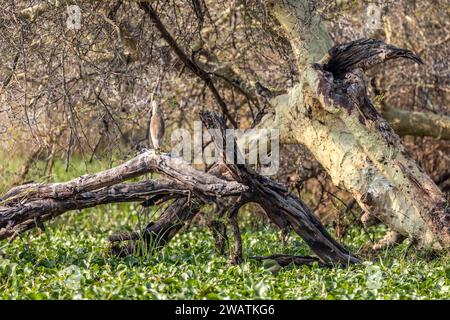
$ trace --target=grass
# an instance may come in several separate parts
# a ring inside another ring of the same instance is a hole
[[[138,206],[130,204],[104,206],[65,214],[48,224],[45,232],[36,230],[23,235],[12,243],[0,242],[0,250],[5,254],[0,260],[0,299],[261,299],[448,299],[450,295],[450,272],[447,255],[428,261],[413,251],[407,252],[407,244],[381,254],[362,264],[345,268],[329,268],[288,266],[274,273],[264,267],[262,263],[246,259],[241,266],[228,266],[226,258],[216,253],[211,235],[205,228],[195,225],[176,236],[168,246],[153,256],[116,258],[109,255],[107,237],[112,232],[133,228],[138,224]],[[310,254],[309,248],[293,233],[284,247],[280,242],[279,232],[263,223],[249,212],[241,214],[245,256],[279,253],[298,254]],[[69,174],[64,173],[64,163],[58,163],[55,168],[54,179],[60,181],[99,169],[105,163],[88,166],[79,161],[74,161]],[[355,253],[368,241],[367,236],[354,227],[342,242]],[[386,230],[381,227],[371,229],[372,234],[380,238]]]

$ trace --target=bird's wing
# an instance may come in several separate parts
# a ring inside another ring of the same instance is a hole
[[[362,70],[366,70],[376,65],[392,59],[401,58],[411,59],[417,63],[423,64],[422,60],[418,55],[414,54],[411,50],[399,48],[392,45],[387,44],[381,40],[373,39],[362,39],[335,46],[329,50],[329,60],[323,65],[323,69],[330,72],[337,78],[343,78],[345,74],[357,68],[361,68]]]
[[[164,134],[164,124],[163,119],[161,114],[157,113],[156,113],[152,116],[150,124],[150,132],[153,145],[155,148],[159,148],[160,142]]]
[[[161,139],[163,138],[165,130],[165,126],[164,119],[162,115],[160,115],[160,129],[158,133],[158,138]]]

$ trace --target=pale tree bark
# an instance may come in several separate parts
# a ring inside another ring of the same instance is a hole
[[[429,112],[410,111],[393,108],[383,107],[381,110],[381,114],[389,123],[395,131],[395,132],[401,136],[409,135],[414,136],[427,136],[444,140],[450,140],[450,117]]]
[[[283,0],[279,1],[266,1],[269,9],[279,22],[282,30],[291,43],[301,77],[300,82],[286,93],[268,100],[276,111],[265,116],[259,124],[259,128],[281,128],[282,143],[303,143],[321,164],[336,185],[350,192],[366,212],[386,224],[396,233],[413,238],[420,246],[437,249],[450,247],[450,223],[448,206],[440,190],[407,153],[400,140],[388,124],[373,107],[367,97],[363,75],[363,71],[373,64],[383,62],[388,56],[371,58],[366,64],[344,72],[341,78],[326,69],[332,55],[326,52],[334,45],[321,20],[308,7],[308,1]],[[174,213],[183,211],[183,222],[192,218],[195,212],[189,213],[181,200],[195,195],[196,206],[224,197],[235,197],[237,191],[245,194],[248,187],[251,191],[241,203],[251,200],[260,204],[272,220],[289,225],[309,244],[323,262],[355,262],[359,261],[332,239],[305,205],[281,186],[244,168],[232,167],[227,168],[235,174],[234,181],[226,181],[211,174],[199,172],[178,160],[146,153],[117,168],[91,176],[82,177],[67,183],[21,186],[13,189],[0,199],[0,238],[12,237],[66,211],[110,202],[150,200],[154,194],[167,201],[167,193],[180,203]],[[166,41],[190,70],[209,85],[225,115],[226,107],[214,86],[211,75],[190,60],[174,41],[147,3],[141,3],[141,7],[153,20]],[[181,184],[148,182],[142,184],[122,185],[116,184],[149,172],[159,172]],[[235,216],[240,206],[232,206],[234,231],[239,232]],[[164,224],[154,229],[163,230],[173,228]],[[169,211],[168,216],[181,217]],[[242,86],[242,92],[249,87]]]
[[[379,111],[398,135],[427,136],[444,140],[450,140],[450,117],[429,112],[414,112],[385,106]],[[303,38],[295,39],[296,34],[288,32],[286,36],[292,36],[291,41],[295,43],[294,50],[298,59],[310,59],[303,62],[318,62],[323,57],[323,53],[332,46],[332,40],[318,18],[314,16],[310,22],[306,14],[300,12],[304,18],[312,27],[311,32],[304,33]],[[196,61],[197,65],[203,69],[209,71],[215,80],[225,80],[224,84],[234,88],[248,99],[249,104],[257,102],[258,98],[253,85],[246,83],[236,71],[229,66],[221,66],[216,56],[212,52],[202,51],[208,58],[208,64]],[[142,57],[137,47],[139,39],[130,35],[127,29],[118,25],[105,16],[105,20],[116,28],[123,45],[125,58],[130,62],[141,61]],[[77,3],[73,0],[51,0],[22,10],[17,14],[20,19],[33,20],[50,10]],[[91,58],[98,62],[112,61],[116,53],[103,53],[101,54],[94,54]],[[304,55],[301,51],[306,44],[310,46],[311,55]],[[274,14],[279,16],[288,12],[291,8],[287,8],[285,13],[280,10],[274,10]],[[205,37],[214,29],[207,28],[201,31]],[[230,9],[223,13],[222,20],[230,15]],[[136,0],[137,3],[151,3],[155,0],[141,1]],[[322,39],[319,41],[307,41],[308,37],[312,39]],[[293,16],[288,18],[294,21],[298,16]]]
[[[277,113],[265,116],[258,127],[280,127],[283,143],[302,143],[308,148],[332,178],[334,184],[349,191],[367,213],[377,218],[399,234],[413,238],[421,246],[429,248],[448,248],[450,244],[450,216],[448,206],[442,193],[430,178],[408,154],[398,137],[384,119],[377,113],[366,109],[365,101],[361,101],[365,94],[365,86],[361,69],[356,69],[342,81],[335,79],[319,65],[313,62],[326,62],[329,57],[327,51],[334,44],[318,17],[309,14],[307,1],[286,0],[288,1],[268,1],[268,5],[279,22],[291,44],[296,56],[301,77],[300,82],[285,95],[278,96],[270,101]]]

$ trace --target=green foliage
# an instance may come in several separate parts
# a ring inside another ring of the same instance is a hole
[[[246,259],[241,266],[229,266],[226,258],[216,252],[211,235],[208,230],[195,225],[176,236],[168,246],[153,256],[118,258],[109,255],[107,237],[112,232],[136,227],[139,223],[139,206],[131,204],[115,204],[66,214],[49,223],[45,232],[35,230],[25,234],[10,244],[2,241],[0,249],[3,253],[0,257],[0,299],[257,299],[261,298],[286,299],[448,299],[450,295],[450,270],[448,266],[448,257],[442,256],[429,261],[417,254],[405,244],[391,251],[387,251],[360,265],[343,268],[321,268],[317,266],[290,266],[281,268],[271,260],[264,263]],[[262,223],[248,211],[240,215],[240,222],[243,229],[244,257],[279,253],[305,255],[311,254],[308,248],[298,236],[291,234],[285,246],[281,244],[279,231]],[[353,252],[357,252],[368,240],[367,235],[353,227],[343,241]],[[68,180],[62,164],[57,164],[55,179]],[[378,226],[369,230],[376,238],[380,238],[386,230]],[[85,172],[84,165],[73,170],[70,174],[77,175]]]
[[[229,266],[225,257],[219,256],[216,252],[209,232],[196,226],[175,237],[168,247],[152,257],[130,257],[122,259],[109,256],[106,238],[111,231],[125,228],[136,224],[136,211],[134,206],[114,206],[86,210],[81,213],[72,212],[50,224],[45,233],[33,232],[25,235],[11,244],[2,246],[6,258],[0,258],[0,299],[182,299],[252,299],[263,298],[286,299],[429,299],[433,298],[444,299],[449,297],[450,280],[446,256],[427,262],[420,257],[412,255],[404,256],[405,247],[381,254],[377,260],[344,269],[290,266],[280,269],[274,264],[269,266],[256,261],[247,260],[240,266]],[[261,224],[256,228],[244,228],[244,255],[249,256],[275,253],[310,254],[309,250],[297,236],[292,235],[286,247],[281,247],[278,232]],[[357,249],[360,236],[355,238],[355,244],[347,243],[353,249]]]

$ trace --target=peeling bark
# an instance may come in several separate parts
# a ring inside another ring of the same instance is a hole
[[[229,164],[225,161],[220,162],[207,173],[197,171],[181,159],[164,154],[157,154],[152,151],[147,151],[121,165],[99,173],[78,178],[64,183],[23,185],[12,189],[1,198],[0,215],[0,239],[8,238],[13,239],[22,232],[36,227],[43,227],[43,223],[67,211],[86,208],[101,204],[130,201],[137,201],[151,206],[161,201],[174,200],[157,220],[151,223],[142,231],[112,235],[109,239],[113,242],[128,241],[125,246],[116,243],[112,248],[113,253],[121,256],[133,253],[147,253],[164,245],[172,239],[183,226],[190,222],[204,204],[214,203],[228,211],[235,238],[235,249],[231,257],[233,263],[242,263],[242,243],[237,218],[240,207],[249,202],[257,203],[266,210],[268,217],[280,226],[290,226],[300,235],[316,254],[321,262],[328,265],[334,263],[343,265],[360,261],[332,238],[309,208],[298,198],[281,185],[268,178],[261,176],[244,165]],[[219,129],[222,135],[212,137],[217,152],[223,152],[222,159],[226,160],[226,143],[225,124],[217,114],[204,112],[201,116],[203,122],[208,129]],[[120,182],[149,172],[158,172],[164,175],[166,179],[125,184]],[[238,156],[239,151],[234,143],[234,159]]]
[[[308,17],[308,5],[306,1],[287,0],[282,2],[272,2],[272,12],[282,26],[298,58],[298,66],[302,73],[301,81],[286,94],[272,99],[271,103],[276,111],[276,115],[267,115],[258,127],[277,127],[281,129],[281,137],[284,143],[302,143],[308,148],[332,178],[334,184],[349,191],[368,214],[373,215],[398,233],[416,239],[421,246],[439,249],[450,245],[450,216],[449,207],[441,191],[408,154],[399,138],[384,119],[380,116],[367,97],[361,64],[339,75],[327,71],[322,64],[311,64],[318,61],[326,65],[334,51],[326,52],[331,46],[330,38],[324,27],[316,17]],[[382,56],[363,65],[364,69],[383,60],[390,58],[388,51],[384,55],[381,49]],[[403,54],[410,55],[410,51],[404,49]],[[310,22],[304,25],[305,20]]]
[[[366,212],[386,224],[398,235],[411,237],[421,246],[433,248],[448,248],[450,244],[450,209],[442,193],[434,183],[410,157],[396,134],[378,112],[367,97],[363,71],[373,65],[392,58],[405,57],[420,61],[411,51],[388,46],[383,43],[370,41],[366,44],[377,49],[369,57],[362,51],[353,51],[346,58],[338,55],[355,44],[336,47],[330,51],[332,40],[319,18],[315,16],[307,1],[266,1],[272,14],[277,18],[292,46],[301,76],[300,82],[285,94],[269,99],[276,113],[267,115],[258,126],[262,128],[280,128],[283,143],[302,143],[307,147],[330,175],[334,184],[349,191]],[[11,238],[69,210],[85,208],[100,204],[125,201],[143,201],[148,205],[175,199],[158,220],[150,224],[144,231],[111,239],[116,241],[144,239],[147,245],[156,239],[157,244],[165,244],[197,213],[201,206],[209,202],[225,203],[223,197],[235,199],[238,195],[246,201],[257,203],[263,207],[270,219],[280,226],[291,226],[307,243],[323,263],[346,263],[359,261],[329,235],[308,207],[299,199],[274,181],[258,175],[242,165],[224,165],[230,174],[230,179],[222,179],[211,173],[199,172],[178,158],[146,152],[120,166],[97,174],[84,176],[65,183],[43,184],[30,184],[13,188],[0,199],[0,239]],[[186,66],[207,84],[226,115],[226,106],[215,88],[211,75],[200,67],[179,48],[148,3],[139,4],[157,26],[162,35]],[[135,184],[120,184],[124,181],[150,172],[160,172],[171,182],[143,182]],[[203,114],[204,124],[215,128],[224,126],[215,115]],[[234,208],[232,221],[236,236],[239,232],[237,222],[238,209]],[[236,261],[241,259],[242,251],[238,242]],[[344,66],[347,61],[356,57],[365,61],[354,61]],[[228,115],[231,124],[233,119]]]

